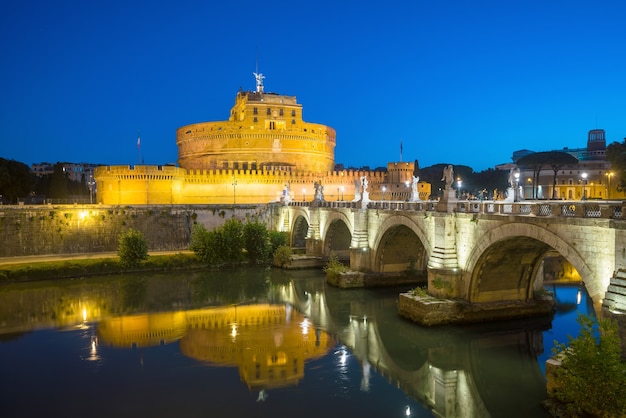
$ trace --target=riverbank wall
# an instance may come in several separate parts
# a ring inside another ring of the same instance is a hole
[[[203,224],[209,231],[221,225],[227,220],[234,217],[243,221],[256,217],[271,229],[276,222],[270,205],[165,205],[112,206],[100,205],[35,205],[31,206],[0,206],[0,257],[17,257],[39,255],[81,254],[103,252],[113,252],[117,250],[119,236],[130,228],[141,231],[145,236],[151,251],[180,250],[188,248],[194,223]]]

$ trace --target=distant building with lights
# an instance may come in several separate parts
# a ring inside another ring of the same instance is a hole
[[[35,176],[40,177],[51,175],[54,173],[55,164],[61,164],[63,172],[70,180],[79,182],[83,180],[83,176],[86,182],[93,178],[95,168],[99,166],[98,164],[82,163],[76,163],[64,162],[56,163],[43,162],[39,163],[35,163],[31,165],[30,170]]]
[[[560,150],[554,150],[568,153],[578,159],[578,164],[562,167],[557,172],[556,187],[553,186],[554,178],[554,172],[550,166],[543,167],[540,173],[538,184],[533,187],[533,170],[520,168],[520,187],[523,191],[523,198],[528,199],[549,199],[554,197],[558,199],[571,200],[624,198],[623,192],[617,192],[617,181],[613,178],[614,174],[611,170],[611,164],[606,159],[606,138],[604,129],[593,129],[588,132],[587,146],[583,148],[564,148]],[[512,158],[515,164],[522,157],[534,152],[527,150],[514,151]]]
[[[334,158],[336,135],[334,128],[321,124],[305,122],[302,115],[302,105],[297,102],[296,97],[264,92],[263,74],[256,74],[256,91],[238,91],[228,121],[204,122],[184,126],[177,129],[178,165],[100,166],[95,171],[97,202],[105,204],[238,204],[266,203],[287,198],[292,201],[313,200],[315,183],[322,186],[325,200],[352,200],[355,196],[355,186],[363,175],[368,178],[370,199],[381,199],[385,191],[398,200],[407,200],[410,196],[409,184],[413,170],[413,163],[390,163],[387,173],[378,171],[336,170]],[[430,196],[430,185],[422,182],[419,187],[421,199]]]

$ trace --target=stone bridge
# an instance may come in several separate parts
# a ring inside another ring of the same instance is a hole
[[[546,256],[559,254],[579,272],[598,313],[615,272],[626,267],[626,228],[623,202],[555,201],[527,202],[459,201],[452,203],[443,212],[438,202],[371,202],[365,207],[358,202],[295,202],[281,207],[279,228],[290,232],[293,247],[306,247],[307,254],[325,257],[333,251],[340,257],[350,261],[351,270],[378,273],[397,273],[411,268],[428,278],[428,294],[464,300],[470,303],[523,302],[532,299],[534,290],[542,286],[542,263]]]

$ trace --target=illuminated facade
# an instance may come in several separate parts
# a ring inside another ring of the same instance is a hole
[[[324,187],[324,199],[331,201],[352,201],[355,196],[355,187],[364,175],[368,179],[371,199],[381,199],[385,191],[398,200],[407,200],[411,194],[404,184],[412,178],[404,165],[413,163],[391,163],[394,173],[400,169],[396,165],[401,164],[404,171],[401,175],[376,171],[345,170],[333,171],[336,136],[334,129],[325,125],[305,122],[302,118],[302,105],[296,102],[296,97],[264,92],[262,74],[255,74],[257,82],[256,91],[239,91],[228,121],[205,122],[183,126],[176,131],[179,166],[100,166],[95,171],[97,202],[110,205],[149,204],[254,204],[278,201],[288,194],[291,201],[313,201],[316,183]],[[427,198],[431,191],[420,182],[420,197]],[[397,183],[389,183],[392,176]]]

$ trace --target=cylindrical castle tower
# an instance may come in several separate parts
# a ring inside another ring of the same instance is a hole
[[[176,141],[178,148],[178,163],[181,168],[199,170],[232,169],[324,173],[332,171],[334,167],[334,150],[336,142],[336,134],[333,128],[320,124],[304,122],[302,118],[302,105],[298,104],[295,97],[263,92],[262,74],[255,74],[257,81],[256,91],[239,91],[228,121],[198,123],[181,127],[177,130]]]

